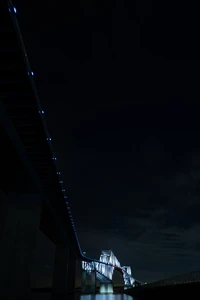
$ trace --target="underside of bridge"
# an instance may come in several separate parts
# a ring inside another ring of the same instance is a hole
[[[15,11],[11,1],[2,0],[0,4],[1,34],[0,59],[0,142],[1,146],[0,161],[0,173],[1,177],[0,186],[0,263],[1,267],[0,288],[0,295],[2,299],[12,299],[16,297],[27,300],[30,292],[30,275],[32,251],[35,246],[35,240],[36,228],[40,228],[43,232],[56,246],[53,286],[55,298],[59,292],[66,293],[70,291],[66,287],[74,288],[75,275],[70,277],[66,270],[69,269],[72,275],[76,267],[76,260],[79,255],[79,250],[66,203],[56,166],[52,158],[54,156],[48,138],[49,136],[45,126],[44,117],[40,115],[42,111],[38,102],[37,93],[16,18]]]
[[[0,79],[1,105],[1,145],[4,145],[1,148],[1,181],[0,185],[2,190],[6,192],[34,192],[39,191],[26,164],[23,155],[22,144],[29,160],[33,162],[34,168],[38,167],[38,173],[41,180],[43,178],[51,184],[50,177],[45,175],[53,172],[49,170],[53,167],[51,165],[48,169],[48,160],[47,156],[51,156],[50,150],[47,143],[40,143],[42,139],[46,142],[46,136],[38,112],[37,104],[35,99],[34,94],[28,74],[20,45],[19,38],[16,33],[16,29],[12,21],[8,8],[7,1],[4,1],[3,9],[1,9],[1,21],[2,26],[1,37]],[[55,229],[52,232],[52,229],[57,227],[50,211],[44,202],[41,219],[41,229],[51,240],[55,242]],[[52,228],[47,227],[45,225],[47,220],[51,220]],[[42,150],[38,148],[42,146]]]
[[[6,194],[15,193],[21,193],[25,194],[32,193],[38,193],[39,191],[32,179],[31,176],[19,155],[13,143],[11,137],[8,135],[1,118],[0,123],[0,137],[2,148],[1,147],[0,164],[1,168],[0,169],[1,180],[0,181],[0,190]],[[58,226],[46,202],[43,200],[40,222],[40,227],[41,229],[49,239],[55,243],[58,236],[59,230]],[[3,201],[0,201],[1,208],[0,210],[1,216],[5,215],[6,205]],[[0,222],[3,222],[3,217],[1,217]]]

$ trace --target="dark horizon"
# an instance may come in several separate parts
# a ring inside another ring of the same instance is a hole
[[[53,149],[58,159],[57,164],[62,173],[82,249],[95,258],[99,258],[102,249],[112,249],[122,265],[131,265],[133,277],[143,281],[156,280],[199,269],[200,265],[199,212],[200,208],[199,195],[200,168],[199,115],[199,47],[197,43],[198,26],[196,10],[190,7],[166,7],[159,2],[155,5],[148,1],[134,1],[132,5],[126,1],[79,2],[75,1],[64,9],[60,3],[48,4],[32,1],[28,3],[22,0],[16,0],[17,18],[19,23],[41,102],[45,112],[44,116],[51,136]],[[47,239],[37,238],[44,245],[37,248],[34,263],[35,283],[38,275],[51,281],[54,250]],[[186,10],[188,22],[184,21]]]

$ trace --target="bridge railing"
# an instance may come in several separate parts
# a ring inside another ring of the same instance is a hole
[[[148,286],[167,286],[171,285],[184,284],[191,283],[200,282],[200,272],[198,271],[196,272],[192,272],[184,274],[171,277],[161,280],[153,282],[148,284]]]

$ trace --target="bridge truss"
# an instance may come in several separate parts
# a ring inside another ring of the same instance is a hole
[[[124,286],[127,287],[134,287],[135,285],[135,279],[132,277],[131,272],[131,267],[129,266],[125,266],[121,267],[120,263],[117,258],[111,250],[104,250],[101,252],[100,259],[98,260],[84,261],[83,259],[82,264],[82,269],[86,271],[88,273],[87,274],[91,275],[92,271],[96,273],[96,278],[102,282],[112,282],[113,275],[114,271],[115,270],[119,272],[123,275],[124,282]]]

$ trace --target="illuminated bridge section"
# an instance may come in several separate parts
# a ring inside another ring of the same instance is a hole
[[[132,267],[128,266],[121,267],[120,263],[114,254],[111,250],[103,250],[101,253],[99,261],[98,260],[92,261],[82,261],[82,269],[86,271],[88,275],[92,275],[90,274],[95,271],[96,273],[96,278],[101,282],[112,282],[113,275],[114,271],[115,270],[119,271],[122,275],[124,280],[124,285],[127,287],[131,287],[135,286],[135,279],[132,277],[131,272],[131,268]]]
[[[195,271],[197,272],[192,272],[176,276],[175,276],[158,281],[150,283],[144,286],[147,287],[166,286],[176,285],[180,284],[195,283],[200,282],[200,271]]]
[[[123,273],[123,277],[125,285],[126,286],[130,287],[131,286],[135,286],[135,281],[133,277],[130,275],[132,275],[131,272],[131,267],[129,266],[124,266],[121,268],[125,271]]]

